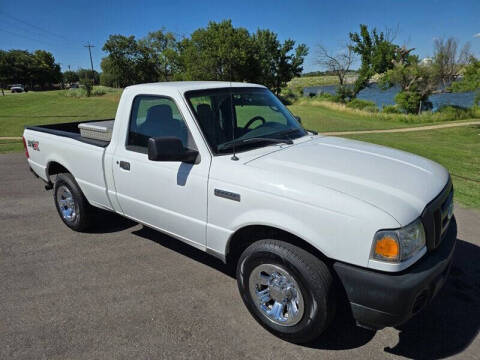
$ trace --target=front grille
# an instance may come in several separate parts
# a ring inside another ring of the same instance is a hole
[[[426,206],[422,214],[422,221],[425,229],[426,235],[427,249],[432,250],[438,247],[444,238],[447,232],[451,217],[449,215],[453,200],[453,188],[451,180],[450,178],[447,184],[437,197]]]

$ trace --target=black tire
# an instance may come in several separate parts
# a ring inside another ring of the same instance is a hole
[[[306,251],[287,242],[276,240],[261,240],[250,245],[241,255],[237,265],[237,281],[240,293],[246,306],[255,319],[266,329],[275,335],[287,341],[294,343],[306,343],[318,338],[329,325],[334,317],[336,308],[334,282],[331,272],[325,263],[317,257]],[[297,323],[290,326],[280,325],[273,322],[260,310],[251,294],[249,280],[252,271],[259,266],[265,264],[271,264],[286,270],[297,283],[302,295],[304,307],[303,315]]]
[[[88,202],[74,178],[70,173],[61,173],[57,175],[53,192],[55,205],[58,213],[63,222],[70,228],[75,231],[81,232],[87,230],[92,224],[94,217],[94,209]],[[74,202],[75,215],[72,219],[66,218],[62,212],[59,201],[65,188],[67,188],[71,194]]]

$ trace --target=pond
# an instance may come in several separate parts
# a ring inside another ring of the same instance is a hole
[[[447,105],[454,105],[464,107],[470,107],[474,104],[475,92],[467,92],[463,93],[446,93],[432,94],[429,98],[433,106],[433,111],[437,110],[439,107]],[[391,105],[395,104],[394,98],[399,91],[399,87],[393,87],[384,91],[376,84],[372,84],[360,92],[357,97],[360,99],[372,101],[381,109],[384,105]],[[303,93],[304,96],[308,96],[311,94],[320,94],[322,93],[335,94],[336,89],[336,85],[331,85],[327,86],[317,86],[304,88]]]

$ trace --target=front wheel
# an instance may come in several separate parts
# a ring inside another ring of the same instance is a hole
[[[302,249],[285,242],[276,240],[262,240],[254,243],[245,250],[238,261],[237,270],[237,282],[243,301],[250,312],[259,323],[270,332],[283,339],[295,343],[305,343],[316,339],[329,325],[335,314],[335,299],[333,278],[327,265],[317,257]]]

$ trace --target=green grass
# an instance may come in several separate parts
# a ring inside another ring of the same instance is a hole
[[[472,120],[471,118],[464,118],[456,119],[457,114],[443,113],[430,113],[426,112],[419,115],[391,114],[387,114],[379,112],[370,112],[351,108],[339,103],[335,103],[319,99],[312,99],[304,98],[299,100],[292,105],[288,106],[292,113],[302,118],[302,122],[305,128],[321,132],[340,131],[375,130],[413,127],[451,121]],[[473,116],[474,120],[480,118],[480,107],[466,113],[469,116]]]
[[[79,121],[91,119],[114,118],[121,92],[117,91],[96,97],[84,98],[67,97],[65,94],[66,90],[59,91],[31,92],[25,93],[13,94],[6,96],[0,96],[0,136],[21,136],[25,125],[35,125]],[[3,151],[5,146],[1,146],[0,151]]]
[[[297,88],[301,87],[301,88],[314,86],[318,86],[335,85],[339,83],[337,76],[325,75],[321,76],[298,77],[292,79],[287,85],[292,88]]]
[[[396,148],[423,156],[439,163],[446,167],[450,171],[455,189],[455,199],[465,206],[480,208],[480,126],[466,126],[462,127],[405,133],[395,133],[352,135],[347,136],[350,138]]]

